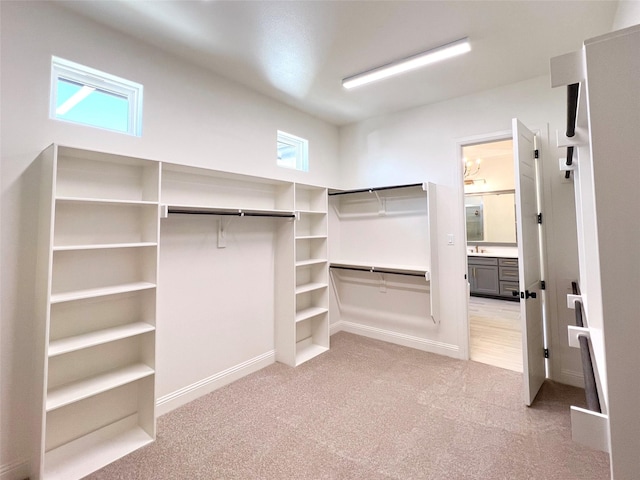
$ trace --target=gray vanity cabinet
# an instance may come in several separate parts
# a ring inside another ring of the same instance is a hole
[[[516,298],[513,294],[514,291],[519,293],[519,283],[518,258],[498,258],[498,271],[500,287],[499,294],[501,296]]]
[[[468,276],[470,285],[471,293],[474,294],[491,295],[495,296],[499,295],[498,259],[493,257],[474,257],[472,256],[468,258]]]
[[[470,295],[494,297],[509,299],[517,299],[513,295],[512,291],[519,291],[518,276],[518,258],[504,258],[480,256],[468,256],[468,278],[470,285]]]

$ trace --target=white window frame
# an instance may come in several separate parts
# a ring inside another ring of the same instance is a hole
[[[83,125],[136,136],[142,136],[142,113],[143,85],[58,57],[52,55],[50,108],[50,119]],[[56,113],[57,101],[57,84],[60,79],[71,81],[103,91],[125,97],[128,102],[128,131],[110,129],[82,122],[72,121],[58,117]]]
[[[277,131],[277,143],[284,143],[294,147],[296,150],[296,155],[295,164],[277,159],[277,165],[284,168],[294,169],[305,172],[308,172],[309,165],[308,154],[308,140],[282,131]]]

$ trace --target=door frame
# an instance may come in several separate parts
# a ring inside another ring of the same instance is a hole
[[[549,269],[546,243],[547,235],[545,224],[549,223],[552,217],[551,209],[545,209],[545,197],[548,192],[544,174],[543,159],[548,155],[549,135],[549,125],[545,124],[545,128],[535,127],[530,128],[536,138],[536,145],[540,153],[537,164],[538,198],[539,208],[544,214],[544,221],[540,232],[541,266],[541,274],[547,285],[547,290],[542,291],[542,317],[544,328],[544,340],[546,348],[552,348],[553,338],[549,316],[549,310],[556,302],[554,292],[549,290],[550,283],[554,274],[553,268]],[[457,138],[456,146],[458,189],[458,203],[460,212],[464,211],[464,194],[463,157],[462,150],[464,146],[482,143],[487,143],[513,138],[513,129]],[[469,360],[470,354],[469,289],[467,278],[462,289],[466,295],[459,303],[462,309],[461,316],[463,320],[459,333],[460,343],[460,358]],[[459,244],[458,252],[462,260],[462,269],[466,277],[468,270],[466,243],[466,227],[465,216],[460,214],[460,231],[464,234]],[[546,360],[546,377],[554,379],[554,368],[553,361]]]
[[[464,288],[465,296],[459,303],[462,307],[461,316],[463,320],[459,333],[461,356],[464,360],[469,360],[470,356],[470,333],[469,310],[469,280],[466,276],[468,271],[468,267],[466,245],[467,234],[465,216],[463,215],[465,198],[464,199],[463,156],[463,147],[483,143],[488,143],[512,139],[513,133],[511,129],[491,133],[475,135],[456,139],[457,175],[459,189],[458,198],[459,209],[461,220],[460,230],[463,234],[459,242],[459,246],[458,250],[463,262],[462,269],[465,275]]]

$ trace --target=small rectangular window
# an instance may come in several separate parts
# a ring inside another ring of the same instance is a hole
[[[296,169],[302,171],[308,171],[308,140],[280,131],[277,131],[277,165],[281,167]]]
[[[143,91],[143,85],[57,57],[52,57],[52,71],[50,117],[54,119],[87,125],[137,136],[141,136],[142,97]]]

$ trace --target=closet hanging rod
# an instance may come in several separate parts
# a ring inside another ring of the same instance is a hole
[[[350,190],[345,190],[331,191],[327,194],[330,196],[344,195],[360,193],[370,193],[378,191],[390,190],[395,189],[411,188],[420,187],[424,188],[424,183],[416,183],[414,184],[409,184],[389,186],[367,188]]]
[[[412,276],[428,279],[428,271],[412,271],[397,269],[387,268],[383,267],[365,266],[350,265],[340,264],[330,264],[330,268],[335,269],[361,271],[373,273],[381,273],[401,275]]]
[[[295,218],[296,216],[294,212],[274,212],[262,211],[223,209],[217,209],[213,208],[209,209],[201,208],[196,209],[184,208],[176,208],[168,207],[167,214],[200,215],[229,216],[265,217],[282,218]]]
[[[568,146],[567,149],[566,165],[570,167],[573,163],[573,160],[574,146]],[[565,171],[565,179],[569,179],[570,177],[570,170],[566,170],[568,171]]]
[[[583,369],[583,377],[585,385],[585,393],[588,409],[596,412],[601,413],[601,410],[593,366],[591,353],[591,349],[588,338],[584,336],[579,336],[578,339],[580,347],[581,357],[581,361]],[[580,327],[584,327],[583,312],[583,306],[581,301],[577,300],[575,303],[575,307],[576,326]],[[575,295],[580,295],[580,291],[578,283],[574,281],[572,283],[572,293]]]
[[[580,295],[580,290],[577,282],[576,281],[572,281],[572,293],[575,295]]]
[[[578,105],[579,83],[567,85],[567,122],[566,137],[573,137],[575,134],[575,129]]]
[[[582,335],[578,337],[580,348],[583,371],[586,401],[588,409],[601,414],[601,408],[597,388],[589,339]],[[575,302],[576,320],[577,326],[583,326],[582,302],[578,300]]]

